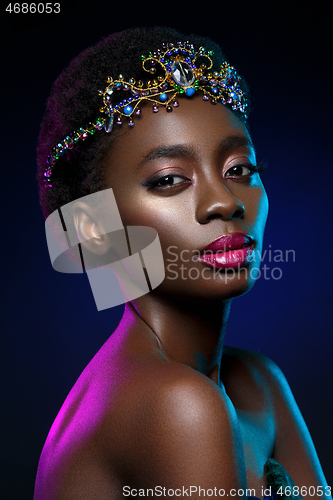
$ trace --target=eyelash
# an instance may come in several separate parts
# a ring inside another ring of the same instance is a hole
[[[163,186],[157,186],[160,182],[168,178],[180,178],[184,180],[189,182],[191,180],[186,178],[179,175],[169,174],[161,177],[150,179],[152,180],[144,181],[142,184],[150,190],[171,188],[172,187],[183,184],[182,182],[177,183]],[[259,165],[245,164],[239,164],[229,168],[226,173],[233,169],[244,167],[249,170],[249,174],[243,175],[238,176],[237,173],[234,177],[250,177],[255,173],[259,173],[263,171],[267,168],[267,164],[261,163]],[[233,177],[233,175],[225,177]]]
[[[174,184],[167,185],[163,186],[158,186],[159,183],[165,179],[172,178],[179,178],[184,180],[185,181],[191,181],[183,176],[170,174],[158,178],[156,179],[152,179],[148,181],[143,182],[143,185],[149,189],[149,190],[158,189],[163,189],[172,187],[179,184],[179,185],[183,183],[181,182],[180,182],[174,185]]]
[[[259,173],[265,170],[266,170],[267,166],[265,163],[261,163],[257,165],[254,165],[245,163],[243,164],[238,164],[234,166],[229,168],[226,173],[227,174],[230,170],[244,167],[248,169],[249,170],[249,174],[242,176],[239,177],[245,177],[253,175],[255,173]],[[228,176],[226,177],[230,177],[232,176]],[[239,176],[237,175],[236,175],[237,177]]]

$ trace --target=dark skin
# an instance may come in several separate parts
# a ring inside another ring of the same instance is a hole
[[[183,261],[222,234],[242,232],[254,237],[256,254],[259,261],[268,206],[266,194],[256,169],[255,153],[247,130],[231,111],[221,105],[213,106],[197,97],[180,99],[180,107],[171,114],[162,109],[155,115],[147,107],[132,129],[122,134],[107,158],[107,186],[112,187],[124,225],[151,226],[158,232],[166,264],[171,244],[179,259],[173,269],[177,276],[166,268],[166,279],[155,290],[127,304],[120,325],[89,364],[72,390],[56,420],[42,453],[36,485],[35,500],[124,499],[122,487],[153,488],[157,485],[174,489],[195,485],[226,490],[253,488],[259,498],[265,485],[264,464],[270,456],[283,464],[298,486],[325,486],[326,482],[310,437],[287,383],[280,371],[272,361],[258,354],[224,346],[224,334],[232,299],[250,289],[255,280],[249,272],[258,265],[258,259],[231,276],[227,271],[220,272],[220,279],[213,279],[213,270],[200,261]],[[77,231],[85,236],[85,244],[91,252],[104,253],[112,245],[89,206],[78,201],[75,212]],[[199,279],[190,279],[191,267],[199,271]],[[303,495],[306,500],[314,497]]]

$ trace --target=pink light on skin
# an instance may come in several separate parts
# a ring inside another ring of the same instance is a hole
[[[58,478],[66,476],[65,472],[67,464],[72,461],[74,455],[85,447],[89,447],[99,435],[102,425],[117,403],[117,398],[125,379],[127,379],[133,369],[129,359],[122,352],[126,343],[125,335],[129,332],[132,321],[128,316],[122,320],[122,329],[118,328],[106,342],[87,366],[71,390],[63,404],[50,430],[40,458],[37,476],[39,488],[35,493],[35,499],[42,500],[47,493],[49,499],[50,490],[55,497],[61,485]]]

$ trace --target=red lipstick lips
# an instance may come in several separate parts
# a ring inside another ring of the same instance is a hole
[[[238,232],[233,233],[220,236],[204,248],[204,250],[200,253],[199,260],[212,267],[219,269],[236,269],[244,266],[250,261],[254,250],[254,242],[251,236]]]

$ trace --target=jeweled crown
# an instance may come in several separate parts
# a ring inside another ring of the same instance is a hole
[[[81,140],[83,141],[96,132],[103,129],[109,134],[115,125],[121,126],[125,117],[129,126],[134,126],[133,116],[141,114],[140,104],[147,100],[153,102],[152,111],[155,113],[159,111],[159,105],[165,106],[167,112],[171,112],[173,108],[180,106],[176,96],[183,94],[189,97],[199,90],[203,92],[203,99],[214,104],[220,102],[225,105],[230,105],[232,109],[240,112],[246,121],[248,100],[241,87],[242,79],[237,73],[234,67],[225,61],[220,67],[219,71],[211,72],[213,65],[213,52],[201,47],[196,51],[190,42],[178,42],[177,44],[169,43],[162,44],[161,48],[145,56],[141,56],[143,69],[150,74],[152,79],[145,82],[131,78],[127,82],[120,73],[117,79],[108,76],[106,89],[98,91],[102,101],[98,118],[93,122],[71,133],[54,147],[47,159],[47,164],[44,174],[46,187],[52,187],[52,176],[53,168],[59,158],[68,150],[72,149]]]

